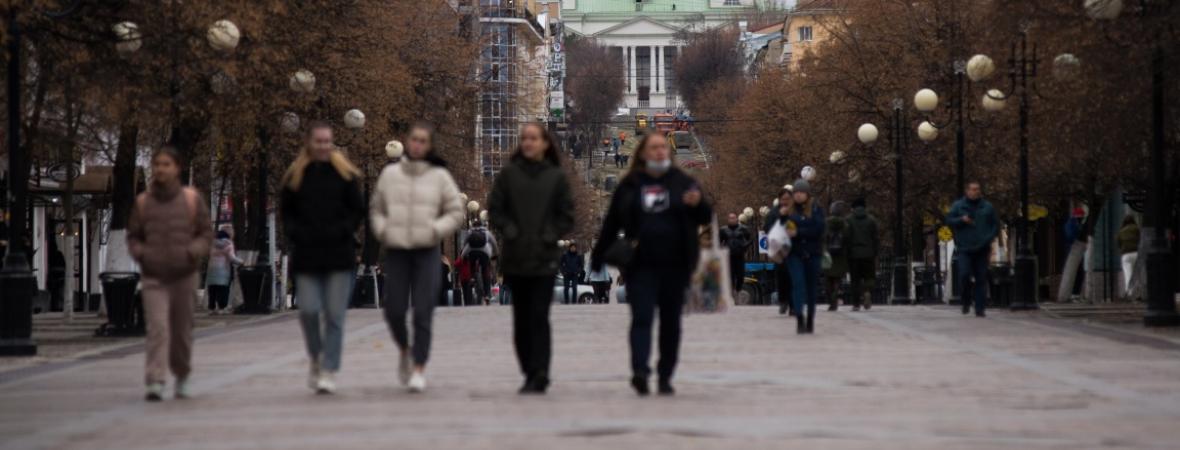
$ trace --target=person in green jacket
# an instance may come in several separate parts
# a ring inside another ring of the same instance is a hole
[[[973,278],[974,284],[973,294],[976,316],[984,318],[988,291],[988,268],[991,243],[999,233],[999,221],[992,205],[983,198],[981,183],[972,180],[965,187],[966,195],[953,204],[945,220],[953,231],[955,246],[955,258],[959,271],[957,282],[964,292]],[[963,300],[962,313],[967,315],[970,311],[970,304]]]
[[[875,284],[876,270],[880,244],[878,221],[866,211],[866,201],[862,198],[858,198],[852,202],[853,213],[847,220],[847,239],[846,250],[851,281],[851,291],[853,307],[853,311],[859,311],[863,305],[864,310],[871,309],[872,301],[869,291]]]
[[[847,223],[845,218],[848,214],[848,208],[846,203],[842,201],[835,201],[830,208],[830,215],[827,219],[827,228],[825,238],[825,253],[830,262],[824,273],[825,285],[825,295],[829,302],[829,311],[836,311],[839,305],[838,288],[849,271],[847,249]]]
[[[496,178],[489,199],[489,217],[492,228],[501,238],[500,267],[512,295],[515,348],[525,381],[520,394],[544,394],[548,388],[551,356],[551,337],[549,314],[561,250],[556,242],[574,230],[574,205],[569,182],[560,166],[556,138],[537,122],[523,125],[518,148]]]
[[[1140,239],[1140,229],[1133,216],[1127,215],[1124,219],[1118,234],[1118,240],[1120,249],[1122,268],[1124,276],[1124,292],[1129,290],[1131,278],[1137,257],[1138,248]]]

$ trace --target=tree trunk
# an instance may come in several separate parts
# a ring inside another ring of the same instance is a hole
[[[1058,302],[1068,302],[1076,282],[1076,277],[1079,268],[1082,264],[1097,221],[1105,202],[1103,196],[1091,196],[1089,203],[1092,207],[1077,238],[1071,247],[1064,267],[1058,291]]]

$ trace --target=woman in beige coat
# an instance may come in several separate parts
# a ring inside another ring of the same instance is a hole
[[[384,272],[386,277],[384,311],[394,339],[401,351],[399,363],[399,380],[413,391],[420,392],[425,389],[424,370],[430,351],[432,312],[440,289],[441,241],[458,229],[465,217],[458,187],[442,160],[432,152],[433,128],[429,124],[417,123],[409,129],[405,159],[385,167],[378,180],[370,205],[371,230],[385,247]],[[413,304],[414,339],[412,350],[405,321],[411,300]]]

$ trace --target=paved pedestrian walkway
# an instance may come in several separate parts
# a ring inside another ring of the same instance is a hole
[[[350,310],[340,394],[315,397],[305,386],[306,363],[298,327],[292,315],[246,325],[197,339],[193,399],[152,404],[141,401],[142,352],[120,352],[0,382],[0,447],[16,449],[59,448],[100,449],[342,449],[365,448],[651,449],[742,448],[876,449],[1176,447],[1180,435],[1180,344],[1141,336],[1099,332],[1050,318],[994,312],[988,319],[965,318],[951,308],[879,307],[869,312],[820,313],[814,336],[796,336],[793,322],[767,307],[741,307],[725,315],[688,317],[677,397],[639,399],[628,389],[627,309],[618,305],[555,306],[554,384],[549,396],[521,398],[514,393],[520,382],[511,345],[510,312],[506,307],[439,309],[428,392],[414,395],[395,387],[395,351],[378,310]]]

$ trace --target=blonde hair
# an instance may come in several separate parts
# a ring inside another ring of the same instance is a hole
[[[807,193],[808,199],[803,206],[804,210],[802,211],[797,211],[800,205],[792,199],[790,206],[788,208],[788,215],[796,214],[797,213],[805,217],[810,217],[814,209],[814,197],[809,193]]]
[[[299,191],[307,167],[313,160],[310,146],[304,145],[296,159],[289,167],[283,177],[282,185],[293,191]],[[353,164],[349,160],[338,147],[331,150],[329,162],[339,175],[346,181],[350,182],[361,175],[360,170]],[[309,137],[316,129],[331,128],[325,124],[319,124],[310,126],[308,133]]]

